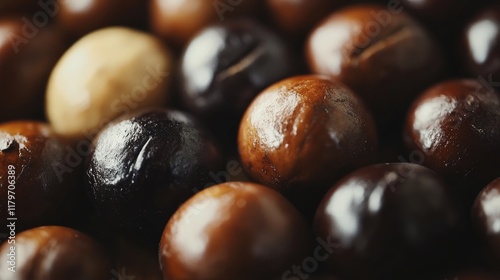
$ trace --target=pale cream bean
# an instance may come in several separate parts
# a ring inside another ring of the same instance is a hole
[[[46,109],[48,119],[57,133],[74,138],[80,138],[94,134],[113,119],[125,113],[145,107],[165,105],[168,100],[170,82],[173,65],[173,57],[158,39],[146,33],[123,27],[112,27],[96,31],[84,37],[75,43],[62,57],[52,72],[47,88]]]

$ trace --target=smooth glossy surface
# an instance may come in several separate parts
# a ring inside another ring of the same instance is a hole
[[[14,192],[13,202],[17,205],[15,215],[18,219],[16,223],[18,230],[36,226],[55,223],[59,222],[74,210],[75,203],[79,197],[80,186],[76,176],[81,175],[78,165],[78,159],[70,155],[71,146],[53,132],[48,125],[40,122],[18,121],[0,124],[0,170],[4,172],[0,181],[0,203],[3,207],[0,216],[3,220],[7,219],[8,194],[9,190]],[[9,175],[15,177],[15,179],[9,177]]]
[[[87,169],[88,189],[92,202],[98,211],[109,223],[122,229],[127,233],[140,233],[145,232],[155,237],[159,237],[168,219],[181,204],[200,189],[216,183],[210,174],[223,170],[220,165],[222,155],[212,138],[189,116],[181,112],[162,109],[153,109],[129,115],[115,121],[102,130],[95,140]]]
[[[459,239],[462,226],[462,215],[451,190],[445,186],[438,176],[428,169],[419,165],[400,163],[374,165],[355,171],[333,186],[320,205],[315,217],[315,228],[317,235],[335,246],[332,255],[326,260],[327,266],[331,270],[345,275],[347,279],[409,279],[421,273],[430,271],[431,267],[440,267],[453,257],[455,252],[459,247]]]
[[[0,82],[1,88],[0,103],[4,104],[2,110],[0,110],[0,122],[15,119],[20,119],[41,118],[43,115],[43,108],[45,88],[51,70],[66,48],[66,43],[58,28],[52,25],[44,26],[44,28],[38,30],[35,26],[29,27],[20,20],[20,17],[6,17],[0,19]]]
[[[498,264],[500,261],[500,178],[493,181],[482,190],[476,199],[472,215],[482,247],[482,251],[493,266],[494,268],[498,268]]]
[[[273,83],[294,73],[294,63],[287,47],[277,36],[256,22],[248,20],[238,20],[208,27],[195,37],[188,45],[181,59],[181,96],[184,106],[191,112],[199,116],[217,130],[229,129],[236,130],[243,113],[252,100],[261,90]],[[219,133],[227,137],[228,133]]]
[[[320,197],[332,183],[341,176],[357,167],[369,163],[377,148],[377,137],[373,119],[357,96],[349,89],[342,84],[320,76],[298,76],[281,81],[264,90],[252,103],[243,117],[239,132],[238,146],[242,163],[249,175],[256,180],[293,196],[300,200],[314,199],[319,193]]]
[[[251,183],[232,182],[219,185],[203,190],[188,201],[176,212],[165,228],[160,246],[160,263],[165,279],[174,280],[192,279],[203,280],[239,280],[271,279],[279,277],[295,263],[299,262],[309,252],[310,234],[307,225],[296,209],[278,193],[264,186]]]
[[[423,156],[423,164],[456,183],[466,179],[471,181],[466,187],[472,196],[471,200],[484,185],[500,175],[498,168],[500,161],[500,109],[500,96],[476,80],[450,80],[438,84],[425,91],[414,103],[408,114],[405,127],[405,138],[407,145],[410,149],[415,149]]]
[[[4,243],[0,248],[0,279],[5,280],[58,280],[79,279],[108,280],[113,278],[113,268],[106,254],[99,244],[90,237],[80,232],[69,228],[53,226],[45,226],[18,233],[15,239],[15,244]],[[9,264],[9,255],[11,246],[15,246],[15,272],[8,270]]]
[[[139,0],[129,0],[125,1],[115,0],[70,0],[66,1],[58,1],[57,4],[49,7],[48,11],[52,11],[58,22],[68,33],[75,37],[80,37],[92,31],[105,27],[114,25],[127,26],[144,26],[146,22],[147,6],[147,1]]]
[[[55,131],[59,134],[78,139],[85,138],[90,139],[109,122],[119,116],[140,109],[153,106],[162,106],[166,104],[169,98],[169,86],[172,78],[173,58],[169,50],[165,48],[160,40],[147,33],[124,27],[110,27],[89,34],[78,41],[69,49],[59,61],[52,72],[47,86],[46,103],[46,114]]]
[[[471,19],[465,28],[462,37],[463,48],[462,55],[466,69],[474,77],[481,76],[486,80],[495,83],[491,86],[496,86],[496,82],[500,79],[500,5],[495,5],[487,7],[481,11]]]
[[[186,43],[199,31],[210,24],[218,22],[222,23],[238,16],[251,14],[255,12],[260,8],[262,0],[254,0],[250,1],[244,0],[218,1],[196,0],[152,0],[150,6],[150,20],[152,28],[155,33],[177,46],[182,46]]]
[[[297,39],[303,39],[312,28],[335,8],[344,2],[343,0],[338,0],[334,1],[330,0],[266,0],[266,4],[272,19],[278,27],[291,37]]]
[[[404,111],[410,100],[424,88],[440,78],[444,65],[443,57],[439,47],[424,29],[415,21],[404,13],[402,5],[392,5],[388,8],[375,5],[359,5],[342,9],[333,13],[321,23],[317,27],[311,34],[306,44],[306,54],[310,69],[315,73],[327,75],[340,81],[350,87],[364,99],[373,111],[377,119],[386,120],[396,112]]]

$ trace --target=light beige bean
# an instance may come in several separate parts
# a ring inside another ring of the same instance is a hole
[[[96,31],[84,37],[75,43],[62,57],[52,72],[47,88],[46,107],[47,116],[55,131],[60,134],[73,138],[79,138],[94,134],[113,119],[125,113],[145,107],[165,105],[168,99],[168,93],[171,77],[170,73],[173,67],[173,57],[158,39],[146,33],[122,27],[112,27]]]

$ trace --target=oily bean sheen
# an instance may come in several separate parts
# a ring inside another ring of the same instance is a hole
[[[373,119],[358,96],[341,83],[324,77],[311,75],[288,78],[275,84],[261,92],[249,107],[244,116],[239,131],[238,147],[243,166],[250,176],[261,183],[275,188],[289,197],[303,211],[314,212],[320,199],[327,189],[337,179],[356,168],[370,163],[377,146],[377,136]]]
[[[77,162],[71,161],[70,147],[66,141],[58,135],[45,123],[29,121],[16,121],[0,124],[0,169],[2,173],[0,183],[0,203],[2,207],[0,218],[5,222],[8,216],[7,205],[15,206],[14,216],[18,218],[17,229],[24,229],[47,224],[59,223],[71,213],[75,211],[75,202],[81,198],[80,170]],[[14,199],[8,199],[9,194],[13,195]]]
[[[180,65],[181,85],[181,97],[183,105],[192,113],[199,116],[219,134],[228,138],[235,133],[243,113],[255,96],[262,90],[273,83],[294,74],[294,62],[285,43],[269,30],[254,21],[248,20],[237,20],[211,26],[204,29],[189,43],[181,59]]]
[[[463,215],[453,193],[434,172],[420,165],[404,163],[393,163],[391,164],[379,164],[360,169],[347,176],[332,187],[319,206],[314,222],[316,233],[320,238],[336,245],[331,255],[325,262],[327,268],[349,279],[412,279],[420,273],[431,271],[442,266],[458,252],[463,226]]]
[[[151,236],[158,237],[169,218],[182,203],[199,190],[214,183],[210,175],[224,169],[220,166],[222,154],[215,142],[193,118],[182,112],[164,109],[151,109],[125,116],[113,122],[100,132],[94,142],[87,169],[88,186],[87,190],[94,205],[106,221],[128,233],[147,233]]]
[[[498,88],[498,82],[500,79],[500,4],[485,7],[485,8],[477,13],[467,24],[462,34],[462,53],[461,60],[465,66],[466,71],[475,78],[479,76],[491,86]]]
[[[287,200],[274,190],[255,183],[229,182],[210,187],[197,194],[180,207],[166,226],[160,244],[160,263],[165,279],[176,280],[190,279],[205,280],[231,280],[236,279],[247,280],[264,279],[269,280],[279,277],[297,263],[303,260],[310,251],[310,234],[307,224],[299,213]]]
[[[482,247],[482,251],[491,264],[493,268],[497,269],[500,261],[500,232],[499,228],[500,220],[500,177],[486,186],[480,193],[476,199],[472,213],[473,220],[476,228],[477,236],[479,237]]]
[[[18,233],[15,239],[15,243],[9,244],[7,241],[0,246],[0,279],[5,280],[67,280],[71,279],[94,280],[108,280],[113,278],[113,268],[109,259],[101,245],[92,238],[81,232],[69,228],[56,226],[43,226]],[[15,273],[8,269],[11,250],[11,246],[15,246]]]
[[[310,69],[315,73],[327,75],[340,81],[350,87],[365,100],[383,127],[391,124],[390,118],[400,114],[405,111],[411,99],[427,86],[439,79],[443,71],[444,65],[443,56],[439,46],[422,26],[404,12],[400,5],[390,5],[388,8],[376,5],[359,5],[347,7],[334,12],[319,24],[311,33],[306,44],[306,54]]]
[[[500,175],[500,144],[500,95],[476,80],[448,80],[433,86],[420,95],[409,110],[405,127],[405,138],[408,148],[418,153],[422,163],[443,176],[453,185],[462,188],[465,203],[470,204],[483,186]]]

